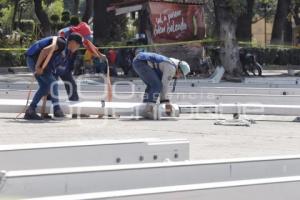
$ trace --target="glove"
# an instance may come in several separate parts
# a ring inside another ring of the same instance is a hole
[[[172,112],[173,109],[171,104],[169,103],[168,102],[165,106],[165,111],[168,116],[171,116]]]
[[[166,99],[167,100],[161,100],[160,103],[162,104],[166,104],[165,107],[165,113],[169,116],[171,116],[172,112],[172,105],[170,104],[170,100]]]

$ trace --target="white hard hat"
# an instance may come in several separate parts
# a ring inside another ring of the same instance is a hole
[[[180,61],[179,64],[180,69],[182,72],[184,76],[185,76],[190,73],[191,70],[189,64],[185,61]]]
[[[177,66],[178,66],[184,76],[186,76],[191,71],[190,68],[189,64],[185,61],[181,61],[177,59],[173,58],[170,58],[171,61]]]

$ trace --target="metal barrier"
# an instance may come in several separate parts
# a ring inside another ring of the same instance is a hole
[[[32,144],[0,146],[0,170],[10,171],[13,170],[31,170],[35,169],[52,168],[77,167],[93,166],[123,164],[165,162],[166,160],[171,161],[180,161],[189,160],[189,142],[186,140],[170,140],[149,139],[123,140],[93,141],[80,142],[58,143]]]
[[[144,189],[126,190],[106,192],[72,195],[39,198],[25,199],[26,200],[58,200],[56,199],[65,200],[100,200],[104,199],[115,200],[168,200],[221,200],[264,200],[268,199],[277,200],[298,200],[300,196],[300,176],[295,176],[293,177],[285,177],[265,179],[260,179],[236,181],[224,182],[209,183],[190,185],[179,185],[167,187],[148,188]]]
[[[170,100],[174,103],[179,104],[198,104],[200,103],[205,104],[209,104],[216,103],[214,104],[225,103],[259,103],[263,104],[284,105],[299,105],[300,99],[300,95],[291,95],[291,93],[298,93],[297,90],[264,90],[258,91],[261,93],[266,92],[266,94],[237,94],[243,90],[233,91],[230,92],[237,92],[230,94],[222,93],[218,89],[212,90],[220,93],[178,93],[169,93]],[[142,102],[144,94],[143,92],[115,92],[113,96],[113,102]],[[27,90],[0,90],[1,99],[24,99],[27,95],[29,91]],[[98,101],[104,98],[105,91],[85,91],[80,93],[81,101]],[[64,101],[68,99],[65,93],[62,89],[59,93],[61,101]],[[252,90],[245,90],[244,93],[249,92],[255,92]],[[269,93],[275,93],[273,94],[267,94]]]
[[[60,102],[60,106],[65,114],[83,114],[94,115],[111,116],[109,115],[116,116],[132,116],[130,117],[144,116],[146,105],[146,103],[138,103],[116,102],[92,101],[82,101],[80,102]],[[0,113],[18,113],[23,110],[26,104],[26,100],[4,99],[0,99]],[[164,104],[153,106],[156,111],[153,115],[155,120],[166,117],[166,118],[173,117],[179,117],[179,109],[177,105],[173,105],[172,113],[169,115],[166,114],[165,109],[166,109]],[[48,100],[45,107],[45,112],[50,113],[51,111],[52,103]],[[42,101],[37,107],[37,112],[40,112],[42,105]]]
[[[300,114],[300,105],[280,105],[258,104],[242,104],[236,103],[238,104],[220,104],[188,105],[181,105],[179,106],[180,110],[180,113],[190,114],[193,113],[206,113],[227,114],[235,114],[256,115],[270,115],[291,116],[299,116]]]
[[[17,197],[27,198],[51,196],[75,194],[99,192],[135,189],[144,189],[156,187],[164,187],[197,184],[204,184],[222,182],[247,180],[294,176],[300,176],[300,156],[291,156],[287,157],[260,158],[252,159],[236,159],[213,161],[191,162],[156,163],[144,164],[91,167],[67,168],[61,169],[53,169],[14,171],[3,172],[1,179],[1,183],[0,198]]]

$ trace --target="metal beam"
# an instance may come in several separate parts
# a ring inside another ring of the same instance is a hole
[[[100,200],[104,199],[117,200],[162,200],[160,199],[167,200],[220,200],[263,200],[269,199],[276,200],[283,200],[287,199],[292,200],[298,200],[300,195],[300,176],[294,176],[292,177],[286,177],[263,179],[246,180],[198,184],[190,185],[180,185],[165,187],[147,188],[131,190],[125,190],[104,192],[72,195],[25,199],[26,200],[58,200],[56,199],[65,200]]]
[[[300,89],[299,85],[258,84],[232,83],[228,82],[224,82],[217,84],[207,84],[199,82],[200,80],[194,79],[196,80],[178,80],[176,92],[183,93],[211,93],[234,94],[260,94],[283,95],[281,94],[290,95],[300,95]],[[114,92],[144,92],[145,86],[143,82],[138,80],[129,81],[123,80],[115,80],[113,83]],[[78,89],[81,91],[91,91],[98,92],[105,91],[105,84],[98,81],[87,80],[83,80],[77,79]],[[18,90],[28,90],[30,83],[25,81],[26,82],[0,83],[0,88],[3,92],[7,91]],[[63,83],[59,80],[59,85],[61,90],[65,90]],[[34,83],[34,90],[36,90],[38,86],[37,83]]]
[[[61,143],[30,144],[20,145],[4,145],[0,146],[0,170],[4,170],[8,171],[15,170],[24,170],[50,168],[77,167],[107,165],[122,164],[144,163],[170,161],[180,161],[189,160],[189,142],[186,140],[170,140],[148,139],[136,139],[134,140],[118,140],[96,141]]]
[[[144,116],[144,112],[146,107],[146,103],[137,103],[115,102],[88,101],[81,102],[61,102],[60,105],[65,114],[72,114],[76,113],[80,114],[97,115],[109,116],[107,115],[122,116],[132,116],[130,117]],[[0,99],[0,112],[5,113],[17,113],[21,112],[24,108],[26,104],[26,100],[6,99]],[[173,105],[173,111],[170,116],[167,115],[165,111],[165,105],[161,104],[162,105],[156,105],[155,110],[158,112],[154,112],[154,118],[155,120],[166,117],[168,118],[171,117],[179,117],[179,109],[177,105]],[[51,113],[51,102],[47,100],[45,112]],[[37,108],[38,113],[41,108],[41,101]]]
[[[300,77],[260,77],[250,78],[246,77],[244,80],[244,83],[247,84],[273,84],[290,85],[299,85],[300,83]]]
[[[174,103],[179,104],[204,104],[237,103],[258,103],[262,104],[283,105],[300,105],[300,95],[285,95],[279,94],[282,91],[269,91],[265,90],[260,92],[279,93],[277,94],[234,94],[210,93],[178,93],[169,93],[170,100]],[[113,99],[114,102],[141,102],[143,98],[144,92],[114,92]],[[86,91],[80,92],[79,90],[80,99],[83,101],[96,101],[105,98],[105,91]],[[0,90],[0,94],[2,99],[24,99],[27,95],[29,91],[27,90],[23,91],[9,90]],[[60,99],[63,101],[67,100],[67,96],[64,90],[60,90]],[[290,91],[290,93],[295,93],[298,91]],[[286,90],[282,93],[286,94]]]
[[[172,104],[173,108],[173,112],[171,116],[167,116],[165,112],[165,105],[163,104],[157,106],[157,112],[154,113],[154,119],[159,120],[160,118],[179,117],[179,114],[211,113],[222,114],[236,114],[259,115],[271,115],[294,116],[300,116],[300,105],[278,105],[262,104],[258,103],[254,104],[241,104],[237,103],[235,104],[202,104],[194,105],[190,104],[184,105],[180,105]],[[117,103],[110,102],[106,103],[103,103],[95,101],[85,101],[83,102],[65,102],[61,103],[61,107],[66,114],[79,113],[83,114],[96,115],[104,115],[129,116],[131,117],[144,116],[145,104],[141,103],[125,103],[121,102]],[[0,100],[0,113],[17,113],[23,110],[26,102],[25,100],[17,100],[10,99],[6,100]],[[51,103],[47,101],[46,112],[50,113],[51,109]],[[40,104],[37,109],[39,111],[41,106]]]
[[[207,105],[209,104],[205,105],[179,105],[180,111],[180,113],[190,114],[197,113],[207,113],[226,114],[230,114],[261,115],[271,115],[292,116],[299,116],[300,114],[300,105],[278,105],[256,104],[215,104]]]
[[[287,176],[300,176],[300,156],[286,156],[284,157],[265,158],[243,159],[237,159],[205,161],[191,162],[193,161],[162,163],[140,164],[91,167],[68,168],[60,169],[54,169],[32,170],[3,172],[0,178],[0,198],[17,197],[28,198],[48,196],[64,195],[99,192],[146,188],[176,186],[180,185],[203,184],[221,182],[282,177]]]
[[[300,95],[300,89],[299,85],[268,84],[252,84],[238,83],[222,82],[217,84],[207,83],[202,83],[197,80],[179,80],[176,87],[176,92],[206,93],[241,94],[270,94],[279,95],[284,93],[288,95]],[[114,92],[142,92],[145,90],[145,86],[143,82],[136,80],[132,81],[116,80],[113,83]],[[105,84],[95,81],[77,80],[78,88],[81,91],[105,91]],[[0,83],[0,90],[28,90],[30,83],[29,81],[24,81],[22,82],[4,83]],[[62,82],[59,82],[59,88],[64,91],[64,86]],[[34,90],[36,90],[38,86],[37,83],[34,83]]]

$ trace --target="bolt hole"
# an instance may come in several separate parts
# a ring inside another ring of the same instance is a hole
[[[157,154],[156,156],[155,154],[153,157],[153,160],[157,160],[158,158]]]
[[[174,158],[176,159],[180,156],[177,154],[178,153],[174,154]]]
[[[233,114],[233,118],[235,119],[239,119],[240,115],[238,113],[234,113],[236,114]]]
[[[142,156],[140,156],[139,159],[139,161],[142,161],[140,162],[144,161],[144,157]]]
[[[121,162],[121,158],[117,158],[116,161],[116,163],[120,163]]]

